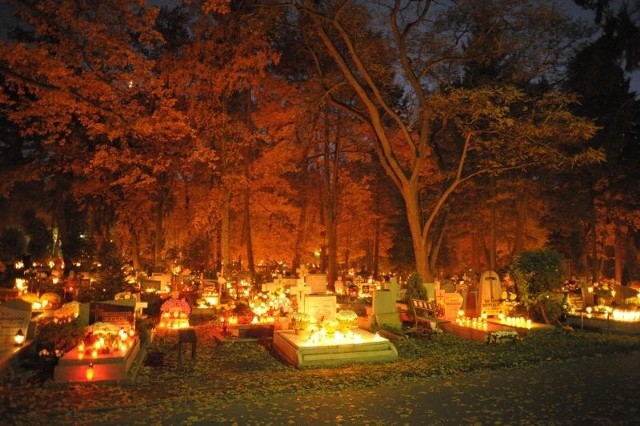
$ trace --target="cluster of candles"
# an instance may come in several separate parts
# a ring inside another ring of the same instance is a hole
[[[611,319],[616,321],[625,322],[635,322],[640,321],[640,311],[635,311],[619,309],[615,309],[611,307],[604,307],[604,309],[600,308],[595,312],[601,312],[605,319]],[[594,309],[590,306],[585,308],[587,318],[591,318],[594,314]]]
[[[487,320],[487,316],[484,312],[480,318],[471,318],[464,316],[464,311],[459,311],[456,320],[456,325],[486,330],[488,329]],[[501,324],[505,324],[514,327],[531,329],[532,325],[531,319],[526,319],[523,317],[516,317],[506,316],[500,312],[498,319]]]
[[[640,311],[632,311],[628,310],[614,309],[611,316],[613,320],[620,321],[629,322],[633,322],[640,321]]]
[[[83,339],[77,347],[78,359],[82,359],[88,354],[94,359],[98,357],[101,353],[115,352],[120,351],[124,353],[133,346],[133,337],[135,333],[134,329],[130,328],[128,332],[121,328],[116,338],[110,336],[106,340],[104,336],[97,337],[89,346]]]
[[[161,317],[161,320],[158,327],[162,328],[177,329],[189,327],[189,321],[188,317],[186,313],[178,310],[174,310],[171,312],[164,312]]]
[[[478,329],[487,330],[488,326],[487,323],[487,319],[484,315],[480,318],[475,318],[477,317],[472,318],[464,316],[464,315],[459,313],[458,317],[456,319],[456,324],[460,326],[473,328]]]
[[[328,342],[335,343],[361,343],[363,339],[362,335],[349,331],[345,333],[336,330],[331,338],[327,333],[326,329],[322,328],[319,330],[312,331],[307,341],[307,345],[315,345]],[[381,338],[379,333],[375,333],[374,340],[378,340]]]
[[[501,323],[517,327],[531,329],[532,322],[531,319],[526,319],[523,317],[518,317],[504,316],[503,314],[499,314],[499,319]]]
[[[272,324],[275,322],[275,318],[272,316],[256,316],[258,315],[254,316],[251,322],[251,324]]]

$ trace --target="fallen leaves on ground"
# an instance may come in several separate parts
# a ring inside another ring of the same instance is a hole
[[[273,352],[269,342],[217,341],[211,325],[196,326],[198,338],[195,358],[191,359],[191,345],[183,345],[181,361],[178,366],[177,333],[160,333],[148,348],[149,362],[140,362],[134,369],[134,384],[130,386],[77,385],[71,386],[51,386],[50,380],[43,383],[36,380],[37,371],[19,368],[4,372],[0,386],[5,409],[3,415],[15,424],[39,424],[43,422],[95,423],[96,418],[107,424],[117,411],[127,410],[146,414],[131,419],[131,423],[149,424],[159,422],[169,413],[174,416],[183,415],[183,423],[194,424],[205,420],[228,424],[237,420],[223,416],[210,419],[212,407],[241,402],[249,402],[261,409],[260,403],[280,395],[305,395],[319,392],[338,393],[342,390],[360,389],[364,392],[382,384],[402,388],[403,384],[440,376],[439,387],[453,389],[456,381],[466,373],[476,371],[496,372],[511,368],[555,362],[578,362],[585,357],[601,356],[640,350],[640,338],[633,336],[620,336],[578,332],[570,335],[554,330],[535,332],[519,343],[491,346],[445,334],[434,335],[431,339],[400,339],[394,342],[399,354],[399,360],[391,363],[359,364],[329,368],[297,369],[282,362]],[[366,413],[354,413],[355,417],[338,414],[333,421],[340,423],[361,419]],[[410,406],[395,407],[399,420],[413,415]],[[465,402],[453,393],[451,402],[464,410]],[[173,407],[189,407],[188,412],[177,414]],[[304,413],[313,419],[314,411]],[[408,394],[405,400],[410,401],[413,396]]]

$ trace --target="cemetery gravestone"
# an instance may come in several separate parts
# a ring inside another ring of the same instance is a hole
[[[135,312],[135,299],[132,299],[134,303],[133,305],[129,303],[125,304],[109,303],[91,303],[90,308],[90,324],[98,322],[106,322],[121,327],[134,327],[135,321],[134,310]]]
[[[583,298],[581,294],[572,293],[568,293],[568,300],[570,304],[571,307],[577,311],[582,311],[584,307]]]
[[[392,299],[396,301],[400,300],[399,295],[400,287],[396,279],[391,278],[393,279],[388,283],[387,284],[388,289],[391,294]]]
[[[422,283],[425,288],[427,292],[427,299],[430,300],[435,300],[436,294],[436,284],[434,283]]]
[[[297,284],[290,289],[290,294],[295,300],[299,309],[304,309],[304,302],[305,296],[311,294],[311,288],[305,285],[304,279],[298,279]]]
[[[387,324],[393,327],[400,328],[402,325],[396,305],[395,295],[389,290],[374,290],[372,302],[372,319],[379,325]]]
[[[327,287],[327,274],[308,274],[305,281],[307,286],[311,287],[311,294],[322,294],[326,293]]]
[[[310,318],[314,319],[319,323],[323,320],[331,320],[335,319],[337,303],[336,296],[334,295],[316,295],[312,294],[304,297],[304,307],[303,312],[309,315]]]
[[[28,338],[27,333],[29,329],[29,325],[31,318],[31,304],[19,299],[4,301],[0,306],[0,346],[12,346],[14,343],[14,339],[19,330],[22,330],[23,334]]]
[[[498,274],[493,271],[484,271],[481,276],[479,286],[479,293],[478,297],[479,301],[476,313],[477,316],[481,316],[483,312],[490,316],[498,315],[500,313],[502,305],[501,297],[502,293],[502,288]]]

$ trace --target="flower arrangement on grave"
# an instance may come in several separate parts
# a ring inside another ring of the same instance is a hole
[[[276,317],[285,315],[291,311],[291,301],[286,293],[280,289],[275,290],[277,291],[269,292],[262,292],[253,296],[253,300],[248,303],[253,312],[258,318],[259,322],[273,322]]]
[[[74,301],[65,304],[60,307],[54,311],[54,318],[61,322],[67,321],[71,321],[73,319],[78,317],[80,305],[78,301]]]
[[[336,319],[338,322],[338,326],[343,333],[347,332],[357,325],[357,321],[358,317],[354,311],[350,310],[340,310],[336,315]]]
[[[516,343],[519,339],[519,336],[517,332],[513,330],[500,330],[498,331],[494,331],[487,334],[486,343],[489,344]]]
[[[438,302],[436,306],[435,313],[436,317],[439,318],[444,318],[445,316],[446,307],[442,302]]]
[[[517,304],[517,295],[512,287],[508,287],[501,293],[502,309],[505,316],[508,316],[516,308]]]
[[[85,355],[94,358],[98,356],[120,351],[124,353],[133,346],[133,342],[131,338],[133,335],[133,329],[127,330],[123,328],[107,322],[97,322],[87,328],[85,335],[77,346],[78,356],[81,360]]]
[[[323,320],[321,324],[322,325],[322,329],[324,329],[328,337],[333,337],[335,333],[335,332],[339,325],[338,321],[333,319],[328,319],[330,320]]]
[[[308,314],[303,312],[294,312],[292,315],[292,326],[294,330],[300,330],[298,331],[306,330],[309,326],[310,322],[310,318]]]
[[[161,305],[160,312],[161,310],[161,318],[159,326],[161,328],[165,328],[176,329],[189,327],[189,321],[188,317],[191,311],[189,304],[183,299],[169,299]]]
[[[636,296],[637,297],[631,297],[627,298],[624,300],[624,304],[633,307],[640,307],[640,297]]]
[[[607,299],[612,298],[615,294],[613,287],[606,282],[600,283],[593,283],[593,292],[598,298]]]

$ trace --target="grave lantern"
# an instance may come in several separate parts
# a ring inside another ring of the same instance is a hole
[[[94,370],[93,363],[90,363],[87,368],[86,371],[86,379],[89,381],[93,380],[94,376]]]
[[[22,330],[23,329],[19,329],[14,337],[14,341],[17,346],[22,346],[25,340],[25,336]]]

